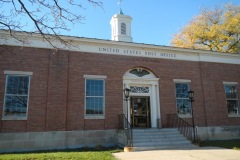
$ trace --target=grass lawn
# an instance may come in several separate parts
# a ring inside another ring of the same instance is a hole
[[[57,151],[53,152],[49,151],[50,152],[32,153],[22,153],[0,154],[0,160],[70,160],[68,159],[75,160],[117,160],[113,157],[112,153],[118,152],[122,151],[120,149],[108,150],[95,150],[89,149],[88,151],[86,150],[73,150]]]
[[[231,149],[240,150],[240,139],[236,139],[234,140],[214,140],[204,141],[200,143],[200,146],[204,147],[205,146],[209,146],[220,147],[227,148]]]

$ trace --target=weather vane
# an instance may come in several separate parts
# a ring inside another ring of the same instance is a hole
[[[118,3],[118,5],[122,3],[123,0],[119,0]]]
[[[124,0],[118,0],[118,3],[117,3],[120,7],[120,14],[123,14],[121,7],[121,5],[123,1]]]

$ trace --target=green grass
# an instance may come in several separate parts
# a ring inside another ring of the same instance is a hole
[[[117,160],[113,157],[112,153],[123,151],[119,149],[109,150],[97,150],[89,149],[88,152],[85,148],[84,150],[80,149],[82,150],[72,150],[58,151],[52,152],[52,151],[37,153],[12,153],[0,154],[0,160]]]
[[[240,150],[240,139],[237,139],[233,140],[214,140],[204,141],[200,142],[200,145],[201,147],[208,146],[220,147],[227,148],[231,149]]]

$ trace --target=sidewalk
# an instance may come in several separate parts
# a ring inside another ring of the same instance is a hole
[[[113,154],[117,159],[122,160],[240,160],[240,151],[228,149],[212,147],[200,147],[202,148],[187,150],[158,150],[150,151],[130,152],[125,152],[115,153]]]

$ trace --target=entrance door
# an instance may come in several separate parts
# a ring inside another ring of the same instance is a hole
[[[150,97],[131,97],[131,117],[132,127],[135,128],[149,128],[151,127],[150,110]]]

